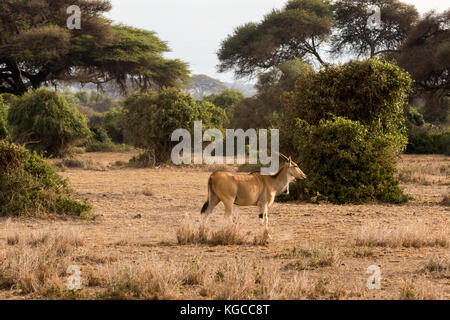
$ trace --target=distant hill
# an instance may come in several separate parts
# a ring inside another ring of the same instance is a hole
[[[242,81],[235,81],[237,82],[229,83],[223,83],[230,89],[236,89],[241,91],[245,97],[251,97],[255,95],[256,95],[257,91],[254,85],[250,83],[240,82]]]
[[[193,99],[200,100],[205,96],[213,94],[219,94],[223,91],[229,89],[235,89],[241,91],[245,97],[249,97],[254,96],[257,92],[253,84],[240,81],[238,81],[231,83],[221,81],[203,74],[198,75],[193,75],[190,82],[185,86],[185,90],[192,95]],[[68,88],[75,92],[80,90],[97,91],[97,85],[90,83],[83,86],[79,84],[68,84],[60,83],[57,87],[62,90]],[[122,97],[120,92],[116,86],[106,83],[108,84],[103,85],[103,93],[108,96],[118,99]],[[133,92],[132,88],[129,92]]]
[[[192,95],[195,100],[201,100],[205,96],[213,94],[218,94],[227,89],[235,89],[240,90],[247,98],[256,94],[256,90],[252,84],[245,83],[241,82],[227,83],[221,82],[220,80],[201,74],[203,75],[193,75],[191,78],[191,82],[186,86],[186,90]]]

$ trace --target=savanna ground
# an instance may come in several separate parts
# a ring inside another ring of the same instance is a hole
[[[374,204],[364,205],[343,205],[299,203],[275,203],[269,213],[271,238],[267,239],[259,222],[257,209],[253,207],[234,207],[239,227],[225,226],[222,203],[215,210],[206,227],[201,228],[199,211],[206,198],[208,176],[216,168],[200,167],[137,169],[119,166],[135,153],[96,153],[76,155],[77,160],[59,169],[59,173],[69,179],[76,198],[89,200],[93,206],[92,219],[78,219],[58,217],[0,219],[0,299],[57,299],[61,298],[102,299],[327,299],[450,299],[449,211],[450,157],[405,155],[398,165],[402,186],[414,198],[405,205]],[[66,271],[70,265],[80,265],[82,290],[67,290],[66,282],[69,276]],[[381,272],[381,290],[368,290],[365,284],[370,275],[366,271],[370,265],[379,265]]]

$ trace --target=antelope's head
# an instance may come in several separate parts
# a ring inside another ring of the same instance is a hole
[[[288,174],[296,179],[306,179],[307,177],[305,174],[294,161],[293,162],[290,156],[289,158],[281,154],[280,154],[286,161],[286,165],[288,165]]]

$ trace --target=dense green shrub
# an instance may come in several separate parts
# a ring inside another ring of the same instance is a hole
[[[0,95],[0,139],[5,139],[8,135],[8,127],[7,120],[8,110],[8,106],[4,102],[2,97]]]
[[[124,124],[123,120],[124,116],[124,109],[121,107],[111,109],[103,115],[102,121],[102,125],[113,142],[118,143],[124,143]]]
[[[18,99],[10,108],[8,116],[8,121],[11,128],[13,140],[22,143],[26,143],[33,149],[39,151],[44,151],[51,155],[65,155],[70,149],[70,148],[88,138],[90,134],[86,119],[75,107],[69,105],[63,97],[59,93],[43,88],[27,93]]]
[[[407,125],[408,127],[415,126],[423,126],[425,123],[424,117],[422,113],[421,113],[415,108],[409,108],[409,109],[406,114]]]
[[[217,107],[209,103],[203,103],[199,104],[189,95],[174,88],[165,88],[159,93],[152,91],[148,91],[142,94],[137,93],[127,98],[124,103],[124,124],[126,141],[136,146],[146,149],[149,157],[154,159],[146,163],[154,163],[167,162],[170,158],[172,147],[179,142],[171,142],[171,136],[174,130],[183,128],[192,132],[194,125],[194,121],[203,121],[204,128],[212,127],[220,129],[224,125],[219,122],[226,121],[226,117],[224,111]]]
[[[69,195],[68,185],[66,180],[57,175],[52,165],[46,162],[37,155],[23,148],[9,142],[3,139],[0,143],[0,216],[33,216],[43,213],[49,213],[66,214],[80,216],[88,212],[92,207],[86,202],[82,203],[71,199]]]
[[[282,120],[285,130],[282,130],[284,141],[287,141],[286,147],[295,152],[289,142],[296,134],[296,119],[302,119],[313,125],[324,119],[330,119],[336,116],[344,117],[348,119],[358,121],[362,124],[370,126],[372,130],[376,130],[380,132],[391,132],[397,136],[397,145],[400,150],[405,144],[406,127],[403,107],[411,86],[411,79],[409,75],[398,67],[383,60],[374,58],[361,61],[353,61],[343,65],[331,66],[318,72],[306,72],[296,82],[295,89],[284,96],[284,107]]]
[[[219,94],[214,94],[204,97],[204,101],[210,102],[216,106],[217,106],[223,109],[228,109],[234,105],[235,105],[244,99],[244,96],[241,91],[234,89],[228,89],[226,90],[225,90]]]
[[[90,128],[92,135],[89,141],[103,142],[101,143],[107,142],[111,142],[111,140],[106,130],[102,127],[92,127]]]
[[[2,97],[5,104],[10,106],[11,105],[16,101],[17,101],[18,97],[12,94],[8,93],[2,93],[4,94],[0,94],[0,97]]]
[[[295,89],[284,96],[285,106],[280,120],[282,150],[293,155],[308,176],[307,189],[309,194],[319,195],[335,203],[359,203],[375,200],[397,203],[405,201],[406,197],[402,193],[394,176],[397,158],[407,144],[405,120],[403,109],[411,82],[409,75],[390,63],[376,58],[362,61],[354,61],[341,66],[331,66],[318,72],[307,72],[296,81]],[[291,197],[300,197],[294,192]]]
[[[198,107],[199,113],[196,120],[202,120],[203,124],[205,128],[216,128],[221,129],[225,127],[228,123],[228,118],[224,109],[218,107],[212,103],[205,101],[198,103]]]
[[[356,121],[349,120],[341,117],[337,117],[329,120],[321,120],[318,125],[310,125],[304,121],[299,121],[298,129],[299,139],[297,145],[301,166],[308,174],[308,178],[305,182],[305,187],[312,191],[318,190],[328,201],[335,203],[362,203],[373,200],[398,203],[406,201],[407,197],[403,194],[394,178],[397,150],[392,142],[394,137],[387,133],[381,134],[370,131],[368,127]]]
[[[408,137],[408,143],[407,147],[406,152],[412,154],[443,154],[450,155],[450,128],[434,130],[427,126],[423,127],[418,127],[414,126],[409,128]]]
[[[86,152],[127,152],[132,149],[129,145],[114,143],[109,136],[108,133],[104,127],[91,127],[92,136],[87,142],[84,146]]]

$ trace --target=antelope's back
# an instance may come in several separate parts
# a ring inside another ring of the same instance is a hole
[[[235,203],[239,205],[255,205],[258,200],[263,189],[263,181],[260,175],[258,174],[238,173],[222,171],[216,171],[211,176],[212,183],[214,192],[221,198],[223,197],[236,199]]]

